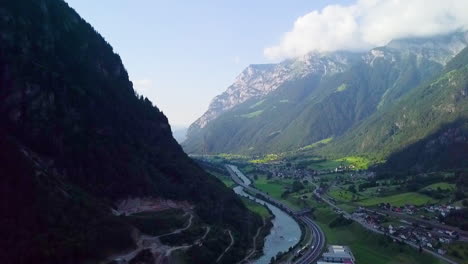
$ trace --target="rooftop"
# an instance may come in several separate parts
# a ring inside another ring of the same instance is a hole
[[[348,247],[339,245],[332,245],[328,247],[328,252],[323,253],[321,261],[317,262],[317,264],[327,264],[344,263],[348,263],[352,264],[355,260],[353,255],[351,251]]]

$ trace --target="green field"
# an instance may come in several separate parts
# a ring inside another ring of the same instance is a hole
[[[464,242],[456,242],[446,246],[447,254],[458,261],[463,264],[467,264],[468,262],[468,243]]]
[[[263,157],[264,158],[258,159],[250,160],[251,163],[266,163],[277,160],[279,159],[279,155],[275,154],[268,154]]]
[[[387,264],[428,264],[445,263],[427,254],[421,253],[405,245],[400,245],[381,235],[379,235],[365,229],[356,223],[346,226],[331,228],[327,225],[337,216],[330,209],[322,204],[318,206],[314,213],[317,221],[325,233],[328,244],[333,244],[346,245],[350,247],[358,263]]]
[[[223,184],[227,187],[230,188],[236,185],[232,180],[222,180]]]
[[[312,195],[308,188],[302,190],[298,193],[291,193],[285,197],[281,197],[285,190],[292,184],[293,180],[291,179],[273,180],[269,180],[265,177],[259,177],[254,183],[254,187],[268,194],[272,197],[283,202],[287,205],[294,209],[300,209],[305,207],[309,207],[308,200],[301,199],[305,194],[309,199]]]
[[[292,180],[269,180],[265,177],[260,177],[254,182],[254,186],[258,189],[268,194],[274,198],[279,199],[281,198],[281,194],[285,191],[287,186],[292,183]]]
[[[424,190],[428,190],[430,189],[435,190],[441,188],[439,189],[446,190],[455,190],[455,184],[448,183],[444,182],[438,182],[440,183],[435,183],[427,186],[422,189]]]
[[[394,206],[402,206],[408,204],[417,206],[435,202],[435,200],[428,196],[418,193],[412,192],[403,193],[389,196],[371,198],[359,201],[359,204],[365,206],[373,206],[377,205],[381,203],[389,203]]]
[[[368,159],[363,157],[355,156],[349,156],[336,160],[339,162],[345,162],[351,165],[355,166],[356,169],[367,169],[371,163],[372,162]]]
[[[357,199],[359,197],[358,195],[346,190],[340,189],[336,188],[338,189],[332,189],[332,190],[328,192],[328,195],[337,201],[348,202],[353,201],[353,199]]]

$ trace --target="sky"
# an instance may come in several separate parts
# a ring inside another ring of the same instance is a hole
[[[352,1],[308,0],[296,0],[293,5],[290,1],[276,0],[256,0],[216,1],[200,0],[194,1],[156,0],[65,0],[73,8],[99,32],[113,47],[115,52],[121,56],[136,90],[151,100],[168,118],[172,126],[188,126],[205,112],[212,98],[224,91],[241,71],[250,64],[267,63],[278,60],[268,58],[264,54],[265,47],[279,43],[283,33],[290,29],[296,19],[301,16],[332,3],[348,3]]]
[[[65,0],[114,47],[114,51],[120,55],[138,93],[148,97],[168,118],[173,127],[188,126],[206,111],[212,98],[224,91],[241,71],[250,64],[269,63],[304,55],[311,51],[364,50],[383,45],[396,38],[429,36],[447,33],[457,30],[468,30],[468,0],[297,0],[293,1],[275,0],[240,0],[232,1],[200,0],[194,1],[164,0]]]

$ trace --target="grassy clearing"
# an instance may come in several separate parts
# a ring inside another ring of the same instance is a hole
[[[211,157],[216,158],[218,157],[223,159],[232,160],[245,160],[249,158],[249,157],[245,155],[235,154],[226,153],[222,153],[217,155],[215,155]]]
[[[336,205],[341,209],[349,213],[353,213],[358,207],[358,206],[351,204],[347,203],[344,203]]]
[[[205,169],[208,173],[214,176],[223,182],[223,183],[226,187],[230,188],[236,185],[234,181],[228,176],[211,170]]]
[[[241,117],[246,118],[250,118],[248,119],[256,117],[262,114],[264,110],[259,110],[257,111],[256,111],[246,114],[241,115]]]
[[[266,154],[262,159],[258,159],[250,160],[250,162],[256,164],[267,163],[273,161],[275,161],[279,159],[279,155],[275,154]]]
[[[261,100],[254,104],[249,107],[251,109],[255,108],[261,105],[265,102],[265,99],[264,99],[262,100]]]
[[[387,264],[416,264],[420,263],[429,264],[444,263],[427,254],[420,254],[417,250],[413,249],[408,246],[394,243],[386,237],[368,231],[356,223],[346,226],[330,228],[328,224],[337,217],[330,209],[322,204],[318,206],[314,213],[317,221],[325,233],[328,244],[349,245],[355,256],[358,263]]]
[[[345,91],[347,89],[347,85],[343,83],[344,84],[342,84],[338,87],[336,91],[339,92]]]
[[[278,200],[280,200],[284,203],[290,207],[295,210],[299,210],[305,208],[309,208],[310,206],[310,202],[309,204],[308,199],[302,199],[303,196],[311,197],[312,193],[297,192],[295,193],[291,193],[287,195],[287,196],[283,198],[279,198]]]
[[[439,189],[446,190],[455,190],[455,184],[451,184],[446,182],[438,182],[440,183],[435,183],[427,186],[422,189],[424,190],[428,190],[430,189],[435,190],[441,188]]]
[[[351,165],[354,165],[356,169],[367,169],[371,163],[372,162],[368,159],[363,157],[355,156],[349,156],[337,160],[335,161],[341,162],[345,162]]]
[[[337,201],[348,202],[355,200],[358,196],[358,195],[346,190],[340,189],[336,188],[338,189],[332,189],[332,190],[328,192],[328,195],[333,198]]]
[[[307,150],[315,148],[329,143],[333,140],[333,137],[329,137],[329,138],[324,139],[316,142],[314,143],[301,148],[298,150]]]
[[[231,180],[221,180],[226,187],[231,188],[235,186],[236,184]]]
[[[389,203],[394,206],[402,206],[408,204],[415,205],[417,206],[435,202],[435,200],[428,196],[418,193],[412,192],[403,193],[389,196],[371,198],[359,201],[359,204],[365,206],[373,206],[377,205],[381,203]]]
[[[299,209],[307,207],[311,207],[307,199],[300,199],[304,196],[307,196],[309,199],[313,194],[307,189],[302,190],[301,192],[291,193],[284,197],[281,195],[292,185],[293,181],[292,179],[277,180],[277,179],[273,180],[269,180],[265,177],[260,177],[254,181],[254,186],[258,189],[268,194],[272,197],[284,203],[294,209]]]
[[[448,255],[456,260],[461,263],[466,264],[468,263],[468,243],[466,242],[456,242],[451,244],[446,247],[447,253]]]
[[[260,177],[254,182],[254,186],[260,190],[264,192],[277,199],[281,199],[281,195],[286,189],[288,185],[292,183],[292,180],[281,181],[279,180],[269,180],[265,177]]]
[[[332,173],[334,174],[329,174],[321,175],[319,176],[321,180],[330,181],[332,181],[338,177],[342,177],[344,175],[340,173]]]
[[[265,219],[266,219],[272,216],[265,206],[259,204],[245,197],[241,197],[243,202],[249,210],[256,213]]]

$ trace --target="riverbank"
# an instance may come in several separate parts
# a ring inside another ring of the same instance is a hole
[[[299,257],[294,263],[301,264],[305,264],[312,263],[318,259],[325,245],[325,235],[317,224],[310,218],[306,215],[304,215],[305,211],[297,211],[291,208],[287,205],[250,186],[246,185],[240,178],[246,177],[243,173],[237,170],[237,167],[230,165],[226,165],[232,179],[238,184],[243,187],[250,192],[251,192],[265,200],[272,203],[276,206],[280,208],[289,215],[297,220],[297,222],[303,222],[307,228],[307,229],[311,230],[313,238],[310,246],[306,247],[302,253]],[[292,252],[294,249],[294,247],[290,247],[286,252]],[[276,262],[276,258],[272,258],[270,262]],[[281,258],[283,256],[283,252],[277,257]]]
[[[269,203],[254,197],[245,192],[242,186],[238,186],[233,189],[237,194],[252,199],[256,202],[267,206],[275,217],[272,221],[272,225],[271,232],[266,236],[263,248],[263,254],[259,258],[255,260],[255,263],[260,264],[266,264],[270,263],[271,259],[276,257],[279,253],[283,253],[294,247],[299,242],[301,235],[301,230],[297,222],[289,215],[277,207]]]
[[[244,203],[248,209],[260,215],[263,221],[263,225],[258,229],[256,234],[253,239],[252,244],[252,251],[240,262],[242,263],[248,260],[257,259],[263,255],[263,250],[265,239],[269,234],[273,226],[273,220],[275,217],[272,211],[266,206],[258,203],[246,197],[241,197]]]
[[[276,263],[282,263],[285,261],[289,263],[294,259],[294,263],[312,263],[318,259],[325,245],[325,237],[319,226],[311,219],[307,216],[302,216],[303,212],[298,210],[298,208],[289,206],[289,203],[284,203],[278,199],[275,199],[267,194],[257,189],[245,184],[257,179],[247,177],[236,166],[228,165],[226,167],[224,162],[219,163],[214,161],[214,163],[203,160],[198,163],[228,186],[240,185],[242,187],[253,196],[260,198],[261,200],[270,202],[285,212],[298,223],[302,224],[302,229],[300,237],[301,242],[284,249],[279,256],[280,261],[276,260],[276,255],[274,261]],[[304,249],[298,255],[297,251],[300,249]]]

